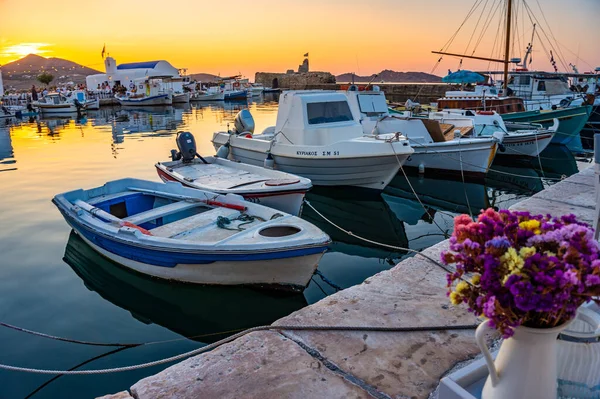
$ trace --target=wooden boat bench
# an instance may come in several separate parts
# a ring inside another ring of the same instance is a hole
[[[206,206],[206,204],[202,202],[178,201],[143,212],[124,218],[123,220],[137,225],[151,221],[182,211],[200,206]]]
[[[234,218],[239,216],[240,212],[236,210],[225,208],[216,208],[211,210],[182,219],[150,230],[153,236],[168,238],[180,238],[193,232],[196,233],[201,229],[211,226],[215,224],[219,216],[230,218]]]

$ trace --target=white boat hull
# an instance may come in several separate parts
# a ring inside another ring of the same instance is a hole
[[[99,99],[96,99],[92,100],[88,100],[85,104],[87,110],[96,110],[100,109],[100,103]]]
[[[539,134],[535,133],[527,134],[510,135],[510,131],[509,134],[504,137],[502,144],[505,149],[505,152],[499,151],[498,155],[522,156],[537,157],[551,142],[553,137],[553,133],[545,133]]]
[[[189,103],[190,99],[190,94],[188,93],[177,93],[179,94],[174,94],[172,97],[172,102],[173,104],[178,103]]]
[[[391,145],[387,144],[385,148],[388,153],[380,154],[373,154],[365,153],[347,158],[320,156],[295,157],[291,155],[302,152],[294,149],[286,154],[281,150],[283,146],[279,145],[273,146],[271,153],[274,159],[274,168],[289,173],[309,178],[315,186],[353,186],[371,189],[382,190],[386,187],[400,169],[401,164],[405,162],[409,155],[399,147],[396,156],[393,152]],[[269,141],[231,137],[230,142],[231,147],[230,159],[253,165],[263,166],[267,151],[271,145]],[[228,140],[228,134],[218,133],[212,138],[216,149]],[[253,148],[244,145],[243,141],[249,141]],[[320,155],[322,151],[313,151]],[[335,151],[325,151],[331,153]]]
[[[303,201],[308,188],[290,192],[277,192],[277,191],[262,193],[239,193],[248,201],[279,210],[296,216],[300,216],[302,208]],[[175,176],[163,167],[159,165],[156,166],[158,174],[162,181],[166,182],[171,181],[176,181],[187,187],[196,188],[195,186]]]
[[[43,114],[70,114],[78,112],[77,107],[73,104],[67,103],[69,104],[62,104],[58,105],[52,104],[41,104],[41,103],[37,105],[40,110]]]
[[[411,144],[415,151],[406,162],[405,166],[415,168],[424,169],[425,173],[438,172],[448,172],[462,174],[473,177],[482,177],[486,175],[494,159],[498,146],[497,142],[491,139],[490,140],[482,139],[481,141],[475,140],[469,140],[470,144],[463,141],[460,144],[456,141],[445,142],[438,145],[428,144],[426,147],[412,142]]]
[[[158,95],[160,96],[155,96],[139,98],[117,98],[119,102],[122,106],[157,106],[172,105],[172,98],[167,95]]]
[[[299,287],[305,287],[316,270],[323,253],[302,256],[294,258],[239,262],[231,261],[219,261],[207,264],[179,264],[172,268],[153,266],[122,257],[114,253],[107,251],[80,235],[84,241],[100,254],[109,259],[124,266],[141,273],[164,279],[200,284],[223,285],[265,285]]]
[[[201,94],[195,95],[189,100],[194,101],[222,101],[226,98],[224,93],[214,93],[212,94]]]

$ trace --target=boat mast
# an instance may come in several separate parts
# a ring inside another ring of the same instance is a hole
[[[503,86],[505,93],[508,87],[508,72],[509,58],[510,42],[511,28],[512,6],[512,0],[507,0],[507,8],[506,31],[505,55],[504,64],[504,82]]]

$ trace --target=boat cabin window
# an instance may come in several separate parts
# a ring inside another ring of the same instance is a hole
[[[307,103],[307,116],[309,124],[318,124],[339,122],[348,121],[352,121],[353,117],[347,101],[335,101],[333,102],[321,102]]]
[[[358,100],[360,111],[368,116],[380,115],[388,113],[387,104],[384,96],[380,95],[364,95],[358,94]]]
[[[526,75],[522,75],[517,77],[519,78],[516,80],[516,84],[519,85],[525,85],[527,86],[531,84],[531,76]]]
[[[537,90],[540,91],[546,91],[546,89],[545,80],[544,82],[543,80],[538,82]]]

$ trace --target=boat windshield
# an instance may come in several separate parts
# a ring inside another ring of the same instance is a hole
[[[365,114],[368,116],[377,116],[388,113],[388,109],[386,101],[384,96],[382,95],[358,94],[358,101],[361,113]]]
[[[347,101],[334,101],[330,102],[319,102],[307,103],[307,111],[308,123],[312,125],[315,124],[334,123],[335,122],[352,121],[353,117]]]

